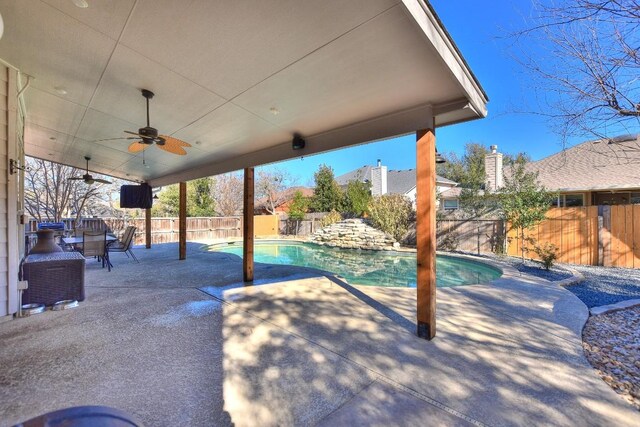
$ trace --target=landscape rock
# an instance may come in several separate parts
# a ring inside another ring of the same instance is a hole
[[[638,363],[640,356],[640,305],[635,307],[590,317],[583,331],[583,346],[588,360],[595,367],[602,378],[607,383],[618,393],[640,410],[640,363]]]
[[[316,231],[309,239],[312,242],[321,245],[340,248],[349,249],[380,250],[392,250],[401,246],[392,237],[385,233],[370,226],[362,219],[348,219],[330,225]]]

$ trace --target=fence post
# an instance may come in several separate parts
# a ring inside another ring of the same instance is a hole
[[[605,235],[604,226],[604,221],[603,216],[599,215],[597,218],[597,225],[598,229],[597,233],[598,243],[598,248],[597,265],[602,266],[604,265],[604,233]]]
[[[602,245],[602,265],[607,267],[612,265],[611,252],[611,206],[601,206],[602,222],[602,226],[600,229],[600,217],[599,220],[599,236],[598,234],[599,242],[599,251]]]

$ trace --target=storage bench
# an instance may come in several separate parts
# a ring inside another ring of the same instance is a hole
[[[40,303],[48,306],[63,300],[74,300],[83,301],[85,297],[84,287],[85,265],[85,258],[77,252],[57,252],[41,254],[31,254],[24,259],[22,266],[22,280],[28,280],[28,289],[23,292],[22,304]]]

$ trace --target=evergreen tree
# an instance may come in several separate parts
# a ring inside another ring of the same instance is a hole
[[[215,216],[215,204],[212,196],[214,185],[213,178],[207,177],[187,182],[187,217],[211,216]],[[159,193],[152,209],[152,215],[159,217],[177,217],[179,214],[179,185],[175,184],[167,187]]]
[[[342,200],[343,198],[341,189],[335,180],[332,168],[323,164],[319,168],[314,175],[315,183],[315,189],[311,204],[313,209],[318,212],[328,212],[332,210],[340,211],[342,207]]]
[[[363,182],[358,180],[354,180],[349,182],[345,191],[342,206],[343,212],[360,217],[368,212],[368,207],[372,197],[370,189],[370,184],[367,182]]]

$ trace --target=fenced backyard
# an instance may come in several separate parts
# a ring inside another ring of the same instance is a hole
[[[545,221],[525,232],[525,248],[527,238],[532,238],[537,242],[543,244],[547,242],[554,244],[558,249],[558,261],[566,263],[631,268],[640,268],[640,205],[619,205],[617,206],[598,206],[550,209],[547,213]],[[509,245],[508,255],[519,256],[523,242],[516,230],[510,230],[508,234]],[[528,252],[526,256],[535,258],[534,252]]]
[[[551,208],[546,215],[546,220],[525,232],[524,248],[531,248],[531,239],[540,245],[551,243],[558,248],[558,262],[585,265],[598,265],[631,268],[640,268],[640,205],[620,205],[565,208]],[[438,248],[442,250],[455,250],[474,253],[501,253],[506,249],[508,255],[520,256],[523,241],[517,230],[509,230],[506,235],[507,241],[505,246],[505,222],[498,219],[439,219],[437,223]],[[283,235],[308,236],[320,228],[324,213],[313,213],[299,221],[291,220],[285,216],[269,215],[254,216],[256,237],[265,237]],[[210,240],[242,238],[242,217],[192,217],[187,219],[187,240]],[[145,244],[145,219],[92,218],[81,220],[81,227],[117,232],[129,225],[137,227],[134,244]],[[151,244],[178,242],[178,218],[151,218]],[[73,220],[64,220],[66,229],[76,228]],[[35,230],[38,224],[32,219],[26,230]],[[528,250],[524,256],[536,259],[535,252]]]

